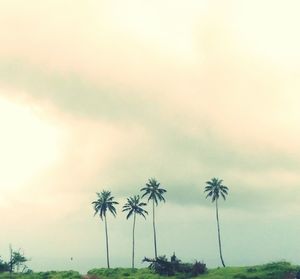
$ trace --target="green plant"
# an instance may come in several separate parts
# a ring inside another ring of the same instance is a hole
[[[198,276],[199,274],[203,274],[207,271],[206,266],[205,264],[197,261],[193,264],[189,263],[183,263],[176,257],[174,253],[169,262],[167,258],[164,254],[164,256],[160,256],[155,259],[144,258],[143,262],[148,262],[150,263],[149,268],[159,275],[167,276],[171,276],[175,275],[178,277],[189,278]]]
[[[0,274],[1,272],[5,272],[9,271],[9,264],[8,263],[3,261],[3,259],[2,261],[0,257]]]

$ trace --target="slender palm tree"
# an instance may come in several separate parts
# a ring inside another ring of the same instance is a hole
[[[132,249],[132,269],[134,269],[134,264],[135,246],[135,231],[136,215],[140,215],[144,217],[146,219],[145,213],[146,214],[148,214],[148,212],[142,208],[147,205],[145,204],[147,203],[141,202],[139,195],[136,196],[128,198],[126,203],[123,207],[123,212],[128,211],[128,213],[126,217],[128,220],[133,214],[133,230]]]
[[[223,267],[225,267],[225,264],[223,259],[221,242],[220,231],[219,219],[218,208],[218,200],[220,196],[225,200],[226,200],[226,195],[228,194],[228,190],[229,190],[227,186],[222,185],[223,180],[215,178],[210,179],[212,180],[206,182],[206,186],[204,192],[208,192],[206,198],[210,197],[214,203],[215,201],[216,206],[216,215],[217,225],[218,235],[219,251],[220,257]]]
[[[155,258],[157,258],[157,249],[156,236],[155,217],[155,206],[157,206],[159,201],[160,203],[161,201],[165,202],[165,198],[162,196],[168,191],[164,190],[166,189],[160,188],[160,184],[156,179],[152,178],[148,180],[148,183],[146,183],[146,187],[142,188],[141,190],[143,193],[142,198],[146,196],[148,197],[148,203],[151,199],[152,200],[153,212],[153,224],[154,242]]]
[[[112,196],[110,191],[106,191],[104,190],[100,193],[96,193],[98,197],[98,199],[91,203],[94,205],[95,215],[99,214],[99,215],[102,221],[104,217],[105,224],[106,244],[107,263],[107,267],[110,268],[109,257],[109,251],[108,234],[107,223],[107,219],[106,215],[107,211],[111,212],[113,216],[116,216],[116,209],[114,205],[118,204],[118,202],[114,201],[114,197]]]

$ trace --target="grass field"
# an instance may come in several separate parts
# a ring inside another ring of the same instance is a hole
[[[290,263],[284,262],[277,262],[264,265],[248,267],[230,267],[215,269],[211,269],[205,274],[201,275],[195,278],[210,279],[290,279],[295,278],[295,274],[300,268],[296,266],[292,266]],[[94,275],[102,279],[106,279],[110,278],[115,279],[123,278],[132,279],[157,279],[161,278],[184,279],[188,279],[183,275],[178,274],[177,276],[169,277],[164,277],[153,274],[150,270],[146,269],[140,269],[133,271],[130,269],[113,269],[109,270],[105,269],[96,269],[89,271],[89,275]]]
[[[162,278],[179,279],[188,279],[189,277],[181,274],[171,277],[165,277],[154,274],[148,269],[137,269],[133,270],[129,268],[116,268],[114,269],[94,269],[88,272],[87,276],[80,275],[79,273],[74,271],[58,272],[53,271],[49,272],[43,272],[28,274],[13,274],[11,278],[9,274],[5,273],[0,274],[0,279],[8,278],[25,279],[63,279],[67,278],[74,279],[79,279],[83,278],[88,279],[158,279]],[[247,267],[230,267],[214,269],[210,269],[207,273],[194,278],[211,279],[295,279],[296,273],[300,270],[300,266],[294,266],[286,262],[276,262],[262,265]]]
[[[10,275],[9,273],[0,273],[0,278],[3,279],[11,279],[9,278],[18,279],[68,279],[66,278],[73,279],[81,279],[82,277],[82,275],[75,271],[66,271],[62,272],[50,271],[48,272],[39,272],[27,274],[14,274]]]

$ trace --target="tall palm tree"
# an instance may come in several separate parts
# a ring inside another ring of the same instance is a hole
[[[157,249],[156,236],[155,217],[155,206],[157,206],[159,201],[160,203],[161,201],[165,202],[165,198],[162,196],[168,191],[164,190],[166,189],[160,188],[160,184],[156,179],[152,178],[148,180],[148,183],[146,183],[146,187],[142,188],[141,190],[143,193],[142,198],[146,196],[148,197],[148,203],[151,199],[152,200],[153,212],[153,224],[154,242],[155,258],[157,258]]]
[[[223,180],[215,178],[210,179],[212,180],[206,182],[206,186],[204,192],[208,192],[206,198],[210,197],[214,203],[215,201],[216,206],[216,215],[217,225],[218,235],[219,251],[220,257],[223,267],[225,267],[225,265],[222,254],[222,250],[220,234],[219,216],[218,211],[218,200],[220,196],[225,200],[226,200],[226,195],[228,194],[228,190],[229,190],[227,186],[222,185]]]
[[[141,202],[139,195],[136,196],[128,198],[126,203],[123,207],[123,212],[128,211],[126,218],[129,219],[129,217],[133,215],[133,227],[132,252],[132,269],[134,269],[134,265],[135,239],[135,231],[136,215],[140,215],[144,217],[146,220],[145,214],[148,214],[148,212],[142,208],[147,205],[145,204],[147,203]]]
[[[107,223],[107,219],[106,215],[107,211],[111,212],[113,216],[116,216],[116,209],[114,205],[118,204],[118,202],[114,201],[114,197],[112,196],[110,191],[106,191],[104,190],[100,193],[96,193],[98,197],[98,199],[91,203],[94,205],[95,215],[99,214],[99,215],[102,221],[104,217],[105,224],[106,244],[107,263],[107,267],[110,268],[109,257],[109,251],[108,234]]]

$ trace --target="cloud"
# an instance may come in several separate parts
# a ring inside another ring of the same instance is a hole
[[[75,77],[65,77],[41,71],[36,68],[27,66],[21,63],[2,63],[2,82],[18,87],[43,107],[49,110],[48,114],[64,123],[70,134],[69,142],[72,142],[66,150],[66,159],[47,176],[52,177],[60,177],[60,184],[65,188],[72,187],[69,174],[73,172],[78,175],[76,189],[97,189],[105,185],[110,186],[122,195],[128,195],[132,189],[138,189],[148,177],[156,176],[172,188],[173,192],[170,196],[173,201],[189,203],[198,203],[197,186],[215,175],[228,179],[244,172],[260,173],[264,177],[263,172],[275,171],[283,169],[294,171],[299,167],[299,161],[295,155],[265,147],[257,154],[257,150],[263,148],[255,144],[249,145],[238,145],[234,142],[230,142],[228,138],[232,137],[231,133],[221,136],[219,130],[223,123],[216,123],[217,127],[211,127],[207,119],[198,119],[182,118],[181,114],[184,110],[179,111],[179,118],[176,110],[176,106],[166,112],[164,103],[144,99],[134,94],[129,94],[116,90],[107,90],[87,81],[83,81]],[[251,193],[251,187],[246,187],[247,183],[243,182],[243,177],[236,181],[232,181],[232,185],[239,184]],[[192,123],[203,128],[191,129]],[[51,179],[47,179],[49,185],[56,184]],[[20,91],[14,91],[17,98]],[[190,188],[186,193],[185,188]]]
[[[259,258],[265,260],[279,252],[277,246],[291,252],[291,244],[296,239],[295,231],[288,232],[281,224],[296,229],[295,217],[299,212],[297,201],[299,194],[299,108],[298,50],[299,40],[294,35],[297,18],[293,12],[292,19],[277,22],[283,6],[289,11],[290,6],[274,4],[275,12],[268,5],[255,1],[247,4],[236,1],[224,4],[201,1],[182,3],[174,1],[145,3],[132,1],[115,5],[108,1],[87,1],[83,3],[66,1],[23,2],[14,0],[9,3],[1,4],[0,15],[4,27],[0,32],[3,43],[0,47],[0,79],[1,97],[6,98],[30,110],[39,119],[53,125],[63,132],[63,150],[59,161],[40,172],[15,195],[7,195],[0,203],[6,237],[15,223],[26,227],[26,242],[38,257],[38,247],[47,247],[42,238],[51,235],[51,254],[56,255],[59,247],[64,246],[63,256],[82,253],[104,261],[101,223],[94,219],[91,204],[96,192],[106,187],[121,203],[127,196],[137,193],[150,177],[156,177],[167,190],[167,203],[159,208],[158,223],[160,234],[161,251],[172,253],[174,247],[188,260],[203,254],[211,265],[216,265],[215,230],[214,209],[203,193],[204,182],[212,177],[219,176],[230,189],[228,200],[220,205],[224,227],[225,249],[234,262],[240,264],[256,261],[261,247],[266,247],[266,256]],[[110,218],[112,246],[117,263],[124,265],[127,261],[127,246],[129,242],[125,229],[131,227],[120,214],[116,220]],[[151,251],[151,225],[149,221],[139,224],[140,258]],[[12,239],[16,242],[24,236],[15,229]],[[294,240],[287,242],[279,235],[290,235]],[[235,256],[233,252],[245,255],[245,261]],[[24,207],[20,222],[18,211]],[[171,227],[176,229],[171,237],[169,232]],[[292,253],[290,258],[297,259],[297,255]],[[99,241],[99,251],[94,242]],[[31,238],[38,233],[39,239]],[[188,232],[189,239],[183,238]],[[184,246],[176,245],[183,241]]]
[[[126,119],[126,117],[134,118],[135,111],[139,110],[138,102],[121,92],[116,89],[108,89],[97,86],[83,80],[77,76],[69,76],[65,77],[58,74],[53,74],[25,64],[20,62],[8,62],[2,61],[0,70],[1,72],[1,81],[6,85],[15,87],[30,95],[38,100],[46,101],[50,101],[63,110],[68,110],[72,113],[79,114],[83,116],[92,117],[100,116],[103,118]]]

